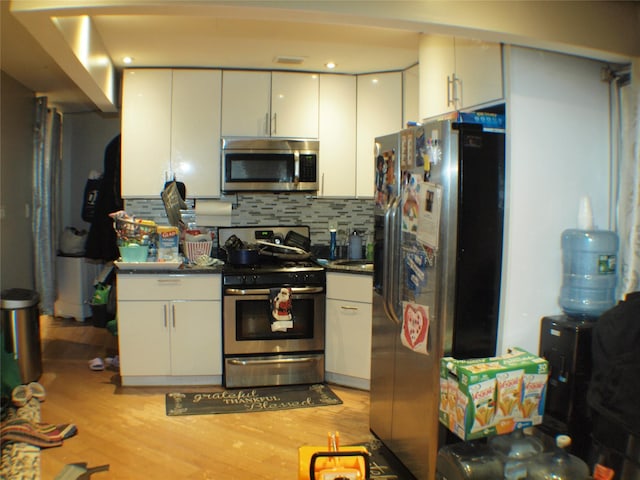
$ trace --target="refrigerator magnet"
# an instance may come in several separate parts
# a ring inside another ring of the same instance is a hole
[[[408,288],[417,295],[421,288],[426,282],[427,278],[426,270],[428,263],[428,259],[425,252],[415,251],[406,252],[405,258],[406,270],[408,276],[407,283]]]
[[[412,130],[406,130],[401,133],[401,169],[409,169],[413,168],[414,164],[414,159],[415,155],[414,150],[414,136]]]
[[[415,148],[414,152],[415,164],[416,167],[422,167],[425,162],[425,157],[427,154],[427,146],[423,128],[418,128],[415,137]]]
[[[420,208],[419,200],[420,196],[420,190],[421,178],[416,175],[411,175],[403,190],[402,203],[402,230],[406,232],[416,233],[418,229],[418,220]]]
[[[428,355],[429,307],[411,302],[403,302],[403,314],[401,336],[401,341],[404,346],[417,353]]]
[[[420,216],[417,223],[418,226],[416,235],[419,241],[432,247],[437,251],[439,243],[439,233],[441,210],[442,186],[428,182],[423,182],[419,191],[420,195],[419,201],[420,209]]]

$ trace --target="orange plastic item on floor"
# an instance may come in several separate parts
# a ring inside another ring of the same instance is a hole
[[[352,480],[368,480],[370,476],[369,461],[369,453],[364,446],[339,447],[339,432],[328,434],[328,447],[310,446],[299,446],[299,480],[332,480],[338,478]]]

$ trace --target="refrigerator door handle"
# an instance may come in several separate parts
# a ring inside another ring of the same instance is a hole
[[[389,243],[391,222],[390,217],[393,210],[389,207],[385,212],[384,216],[383,245],[382,275],[382,288],[381,294],[383,302],[386,306],[388,296],[388,292],[391,287],[390,275],[391,267],[391,251]]]
[[[396,197],[392,202],[385,218],[385,244],[384,248],[386,272],[385,285],[383,298],[384,308],[387,315],[394,323],[399,324],[401,323],[396,313],[395,307],[398,303],[400,286],[399,279],[398,265],[399,255],[397,255],[399,246],[399,221],[398,212],[400,208],[400,197]]]

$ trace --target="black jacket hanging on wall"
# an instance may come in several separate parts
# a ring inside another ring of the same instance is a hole
[[[104,171],[99,191],[95,205],[94,216],[87,239],[85,256],[92,259],[108,261],[115,260],[119,257],[116,234],[113,225],[113,219],[108,215],[123,208],[123,201],[121,197],[120,175],[121,155],[121,136],[117,135],[105,148]]]

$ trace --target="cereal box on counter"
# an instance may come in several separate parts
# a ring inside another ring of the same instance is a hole
[[[513,346],[504,356],[476,359],[460,360],[450,357],[441,358],[440,379],[440,403],[439,414],[440,422],[463,440],[471,440],[498,434],[503,434],[518,429],[536,425],[542,422],[549,368],[546,360]]]

